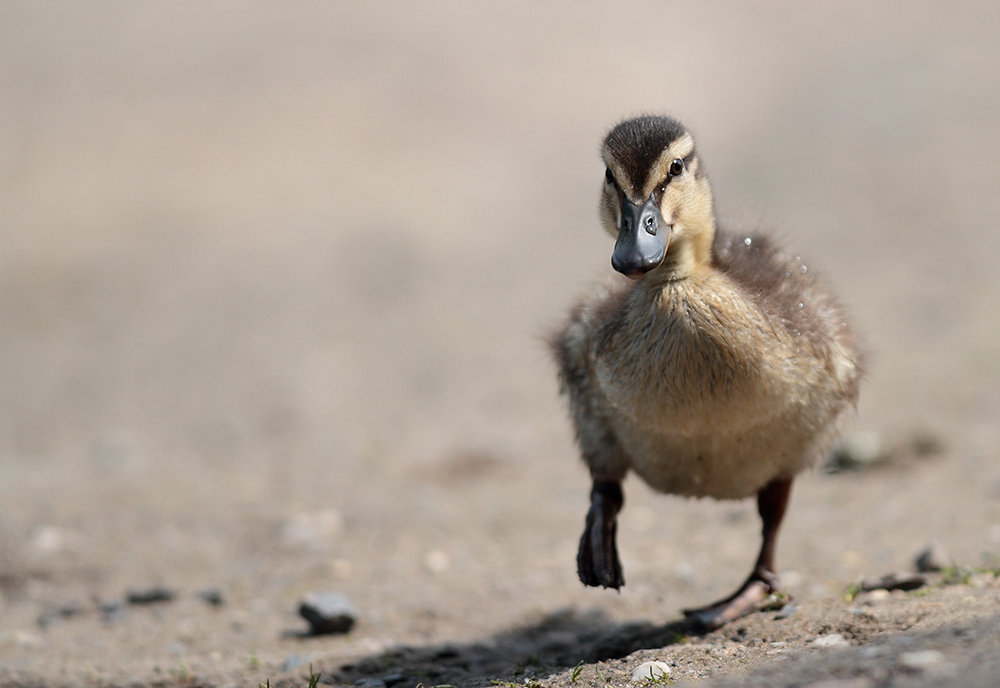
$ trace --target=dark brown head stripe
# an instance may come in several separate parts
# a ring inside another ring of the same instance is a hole
[[[622,122],[610,131],[605,140],[604,146],[633,184],[643,184],[650,169],[669,145],[686,133],[685,128],[677,121],[667,117],[657,116],[644,116]]]

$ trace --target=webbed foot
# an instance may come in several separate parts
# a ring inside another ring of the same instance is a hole
[[[685,616],[693,622],[709,630],[713,630],[750,613],[763,609],[771,604],[770,596],[780,590],[774,564],[774,555],[777,533],[787,505],[791,486],[791,479],[778,479],[764,486],[758,494],[758,511],[762,519],[762,545],[753,573],[733,595],[705,607],[684,611]]]
[[[756,611],[760,611],[771,603],[770,596],[777,591],[777,580],[771,573],[771,582],[764,581],[756,573],[746,581],[742,587],[729,597],[701,608],[683,610],[685,617],[690,621],[707,630],[715,630],[734,620]]]
[[[580,581],[589,586],[619,589],[624,583],[621,566],[616,547],[616,516],[623,503],[623,497],[619,483],[607,481],[595,482],[591,494],[591,506],[587,515],[585,529],[581,538],[577,558]]]

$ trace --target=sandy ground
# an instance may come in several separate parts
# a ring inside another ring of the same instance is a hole
[[[232,3],[0,4],[0,684],[29,686],[306,686],[312,665],[323,683],[380,685],[624,685],[641,660],[672,662],[672,680],[755,685],[999,685],[1000,587],[990,572],[1000,557],[1000,44],[1000,6],[995,3],[593,3],[354,3]],[[627,585],[620,594],[581,587],[573,559],[589,491],[542,339],[579,293],[608,270],[611,242],[597,227],[598,141],[618,118],[645,111],[674,113],[694,129],[726,225],[769,228],[821,270],[851,311],[873,354],[856,425],[893,448],[891,466],[831,475],[818,470],[797,480],[778,559],[797,612],[765,612],[703,637],[679,625],[680,609],[726,594],[747,574],[758,544],[754,505],[663,498],[630,479],[619,533]],[[916,592],[844,598],[844,589],[864,576],[912,569],[914,556],[931,541],[941,542],[964,573]],[[340,590],[358,607],[359,621],[347,636],[305,637],[297,602],[312,590]],[[156,586],[175,592],[173,601],[142,606],[125,604],[126,594]],[[920,455],[909,448],[930,439],[941,451]]]

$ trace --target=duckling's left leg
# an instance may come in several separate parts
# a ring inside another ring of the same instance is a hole
[[[777,479],[766,485],[758,494],[758,510],[763,523],[762,533],[763,537],[761,549],[753,571],[742,587],[729,597],[703,608],[683,611],[686,617],[707,628],[715,629],[756,610],[762,601],[766,600],[769,595],[780,590],[774,562],[777,533],[785,512],[791,488],[791,479]]]

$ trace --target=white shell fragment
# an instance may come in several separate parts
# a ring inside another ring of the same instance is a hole
[[[850,644],[844,637],[844,636],[838,633],[832,633],[817,637],[812,641],[812,645],[819,647],[842,647]]]
[[[665,662],[659,661],[648,661],[642,663],[633,670],[631,678],[632,682],[649,681],[659,681],[669,676],[670,672],[670,668]]]

